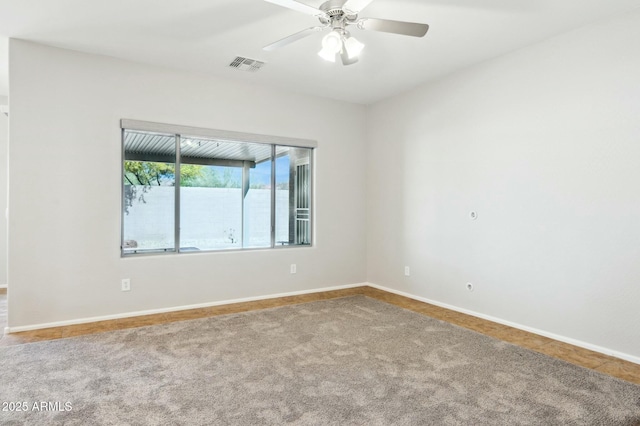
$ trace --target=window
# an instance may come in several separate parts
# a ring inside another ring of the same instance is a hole
[[[123,164],[122,255],[145,253],[185,252],[292,246],[309,246],[312,242],[312,156],[315,142],[157,124],[122,119]]]

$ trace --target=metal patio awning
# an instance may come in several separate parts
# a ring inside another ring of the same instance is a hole
[[[233,142],[210,139],[187,137],[181,137],[180,144],[180,153],[181,163],[192,164],[241,167],[247,163],[253,168],[255,164],[270,160],[272,152],[271,145],[261,143]],[[176,152],[176,142],[175,135],[170,135],[139,131],[124,130],[124,146],[125,160],[136,161],[147,161],[171,163],[175,162]],[[276,156],[286,152],[289,147],[276,146]]]

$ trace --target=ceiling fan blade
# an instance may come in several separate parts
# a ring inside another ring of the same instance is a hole
[[[372,18],[363,18],[357,21],[357,27],[364,30],[369,30],[392,33],[416,37],[423,37],[427,32],[430,26],[426,24],[380,19]]]
[[[262,48],[266,51],[271,51],[285,46],[294,42],[310,35],[316,32],[322,31],[325,27],[318,26],[316,27],[312,27],[293,34],[280,40],[268,45]]]
[[[348,0],[342,7],[343,10],[349,14],[356,14],[368,6],[373,0]]]
[[[318,9],[299,2],[294,0],[265,0],[265,1],[284,7],[303,13],[319,17],[323,17],[328,19],[328,15],[323,11]]]

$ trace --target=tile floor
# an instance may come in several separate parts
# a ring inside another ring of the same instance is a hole
[[[0,336],[2,336],[4,332],[4,328],[6,327],[7,323],[7,289],[3,288],[0,291]]]

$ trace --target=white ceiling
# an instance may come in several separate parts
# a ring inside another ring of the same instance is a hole
[[[273,52],[262,51],[262,47],[295,32],[316,25],[318,19],[259,0],[0,0],[0,35],[24,39],[60,47],[186,70],[347,101],[366,104],[391,96],[454,71],[570,30],[640,6],[640,0],[375,0],[359,16],[429,23],[431,29],[424,39],[353,29],[350,33],[366,44],[359,63],[347,67],[326,62],[318,56],[322,34],[318,33]],[[266,61],[267,65],[257,73],[242,72],[226,66],[238,55]],[[7,95],[6,40],[0,38],[0,95]],[[303,0],[309,5],[318,7],[324,0]]]

